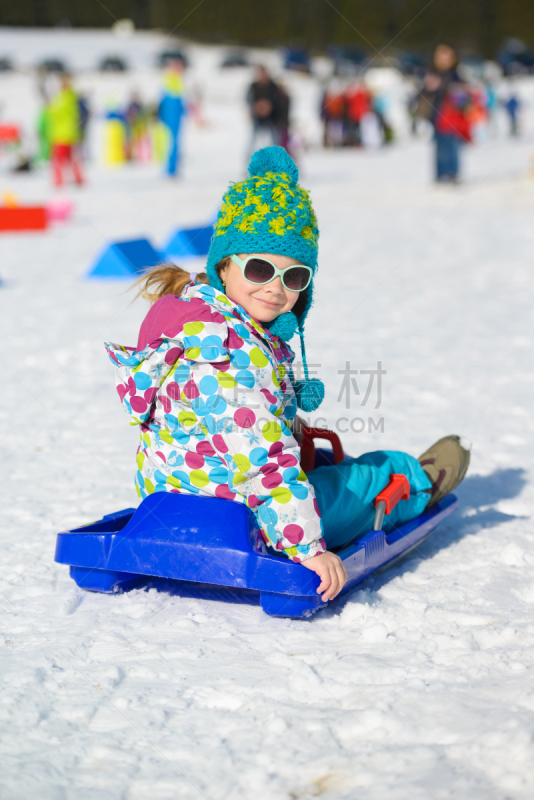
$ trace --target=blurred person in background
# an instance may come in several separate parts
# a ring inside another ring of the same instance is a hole
[[[435,48],[432,67],[425,77],[422,91],[418,102],[417,113],[431,122],[434,128],[435,154],[435,178],[437,182],[459,182],[459,152],[461,142],[470,141],[470,133],[468,115],[471,99],[466,87],[460,78],[457,71],[458,59],[455,51],[450,45],[442,43]]]
[[[362,147],[366,149],[378,149],[383,145],[384,141],[383,131],[379,117],[373,110],[371,110],[362,115],[360,122],[360,142]]]
[[[250,153],[254,152],[260,146],[278,145],[279,131],[279,119],[281,99],[280,88],[272,78],[265,66],[258,66],[256,70],[255,79],[248,88],[246,99],[250,112],[252,124],[252,137],[250,147]]]
[[[182,121],[186,113],[185,94],[185,87],[183,75],[185,70],[185,65],[182,59],[178,58],[169,59],[168,65],[163,77],[163,93],[159,107],[159,118],[168,130],[169,138],[169,144],[166,170],[169,177],[175,177],[179,171],[181,159],[180,136]]]
[[[151,147],[148,132],[148,112],[143,103],[138,93],[133,91],[125,112],[126,130],[126,160],[149,161],[151,157]]]
[[[278,90],[278,94],[276,110],[276,118],[277,144],[282,147],[294,158],[291,148],[290,113],[291,109],[291,99],[286,87],[280,80],[277,84]]]
[[[392,126],[388,120],[389,104],[387,96],[378,92],[377,92],[372,95],[372,109],[378,120],[382,134],[382,144],[388,144],[392,143],[395,137],[394,131]]]
[[[71,78],[67,73],[60,76],[60,87],[47,106],[46,110],[45,121],[47,129],[47,137],[50,144],[50,153],[54,185],[58,187],[64,183],[64,171],[67,167],[72,173],[75,181],[79,185],[83,185],[83,178],[79,161],[79,155],[77,146],[80,140],[80,114],[79,99],[71,85]]]
[[[508,95],[502,102],[505,110],[507,114],[510,126],[509,130],[510,136],[517,137],[519,132],[518,129],[518,115],[520,108],[520,101],[514,87],[510,86]]]
[[[143,107],[137,92],[133,91],[131,95],[130,100],[127,105],[124,116],[126,124],[126,142],[125,147],[127,160],[131,161],[137,157],[136,148],[136,143],[137,133],[143,114]]]
[[[345,131],[344,144],[350,146],[361,146],[362,142],[360,129],[362,118],[372,110],[372,99],[369,90],[362,81],[358,81],[349,85],[345,93]]]
[[[50,103],[51,94],[47,84],[47,74],[42,70],[38,70],[37,77],[37,87],[42,103],[37,116],[36,125],[37,149],[34,157],[32,161],[34,166],[38,166],[43,163],[49,161],[51,153],[49,115],[48,111]]]
[[[482,142],[486,140],[488,135],[490,116],[487,105],[487,95],[485,89],[479,85],[475,84],[469,87],[469,102],[465,110],[469,133],[469,141]]]
[[[484,83],[485,101],[485,105],[487,116],[487,121],[488,133],[494,136],[497,134],[497,111],[499,104],[496,90],[494,84],[489,80],[485,80]]]
[[[343,142],[344,134],[345,101],[344,88],[338,79],[333,79],[326,87],[322,95],[321,104],[320,115],[323,122],[323,148],[340,146]]]
[[[86,161],[88,157],[87,140],[87,130],[90,118],[90,111],[88,98],[82,95],[78,95],[79,123],[79,142],[78,149],[80,156],[83,161]]]
[[[418,135],[418,122],[423,115],[420,113],[420,109],[422,90],[422,85],[417,84],[413,89],[413,90],[408,96],[406,100],[406,108],[410,121],[410,127],[411,135],[415,137]]]
[[[50,127],[48,117],[48,104],[46,101],[39,111],[36,124],[37,144],[37,150],[33,162],[34,166],[38,166],[43,163],[49,161],[51,148],[50,143]]]
[[[205,114],[205,93],[203,85],[197,81],[189,85],[188,84],[187,101],[187,112],[198,128],[202,128],[209,127],[210,124]]]

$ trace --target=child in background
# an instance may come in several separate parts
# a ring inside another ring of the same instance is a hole
[[[181,58],[176,57],[169,60],[163,79],[163,93],[159,107],[159,116],[162,123],[167,127],[169,139],[166,170],[169,177],[174,177],[179,173],[181,161],[180,135],[183,119],[186,113],[184,76],[185,64]]]
[[[292,431],[298,407],[311,414],[324,398],[324,388],[320,380],[307,378],[303,329],[313,298],[313,280],[317,267],[318,226],[308,193],[299,186],[297,166],[281,147],[268,147],[252,155],[248,178],[229,187],[217,218],[205,274],[191,275],[174,266],[157,266],[138,282],[143,293],[153,304],[142,325],[136,349],[107,344],[108,354],[117,367],[117,388],[124,407],[139,431],[136,487],[141,499],[154,491],[182,492],[222,498],[248,505],[256,515],[266,543],[275,551],[316,572],[322,580],[318,590],[325,602],[339,594],[347,575],[341,559],[327,548],[336,548],[372,529],[375,496],[388,484],[391,473],[405,473],[411,486],[411,498],[400,502],[387,519],[386,531],[421,514],[426,506],[442,498],[458,484],[467,470],[469,454],[454,435],[439,442],[418,460],[402,452],[380,451],[304,474],[300,466],[300,447]],[[296,333],[300,334],[305,380],[295,381],[292,371],[293,353],[286,342]]]
[[[83,185],[83,178],[77,150],[77,145],[80,139],[80,113],[78,97],[72,88],[69,74],[62,74],[60,88],[47,107],[45,120],[48,127],[48,139],[50,143],[52,168],[54,185],[58,187],[62,186],[64,181],[64,170],[69,168],[77,185]]]

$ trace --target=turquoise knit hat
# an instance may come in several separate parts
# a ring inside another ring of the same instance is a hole
[[[217,264],[226,256],[242,253],[269,253],[291,257],[310,267],[314,275],[317,268],[318,230],[316,217],[307,191],[298,184],[298,168],[284,148],[274,146],[260,149],[252,155],[248,169],[249,177],[240,182],[231,184],[223,199],[216,221],[209,251],[206,271],[211,285],[223,293],[224,289],[216,269]],[[306,412],[314,411],[324,399],[324,385],[317,379],[309,379],[303,338],[304,323],[312,303],[313,279],[306,291],[306,302],[297,315],[291,311],[280,316],[268,325],[270,331],[287,342],[298,331],[300,337],[305,381],[294,381],[298,406]]]

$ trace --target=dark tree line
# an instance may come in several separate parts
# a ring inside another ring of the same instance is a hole
[[[429,48],[439,39],[444,39],[461,48],[474,50],[491,57],[504,37],[517,36],[534,46],[534,3],[530,0],[383,0],[248,0],[112,0],[81,2],[70,0],[0,0],[0,25],[37,26],[109,27],[115,19],[130,17],[139,28],[158,28],[212,41],[258,45],[296,44],[322,50],[333,43],[365,46],[371,52],[385,48]]]

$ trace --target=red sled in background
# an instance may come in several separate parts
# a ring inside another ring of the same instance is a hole
[[[46,210],[44,206],[17,206],[13,207],[0,207],[0,231],[40,230],[47,229],[48,220]]]

